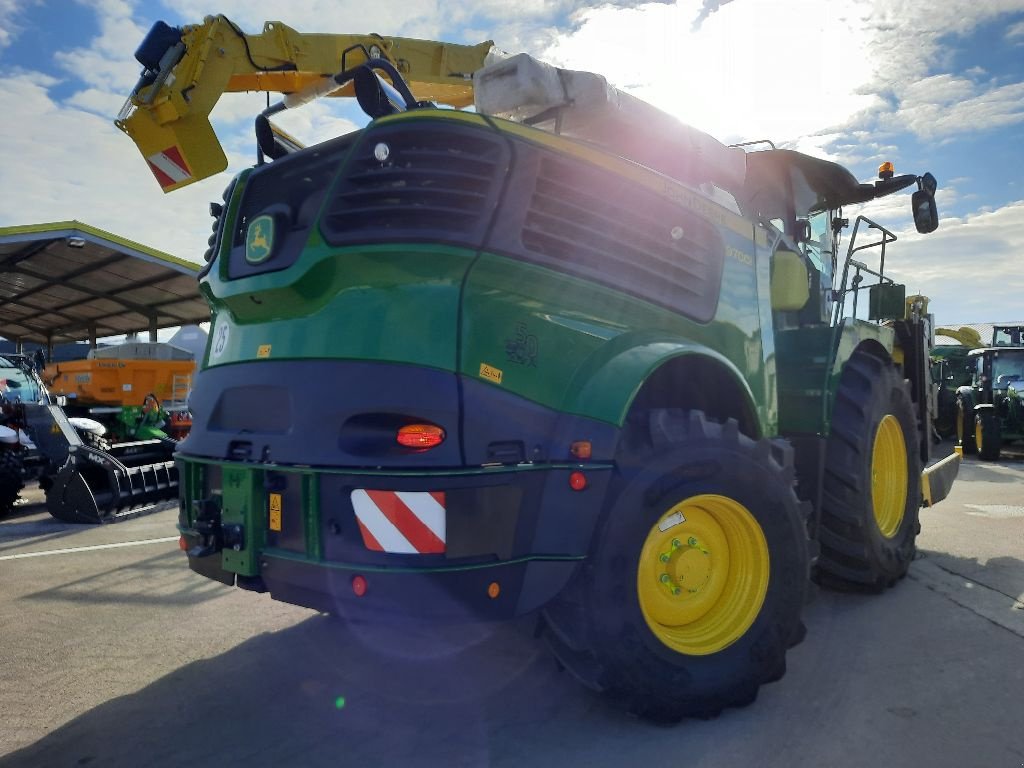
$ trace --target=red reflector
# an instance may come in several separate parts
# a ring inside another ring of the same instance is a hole
[[[179,549],[183,551],[187,551],[188,547],[188,543],[184,536],[180,536],[178,544],[179,544]]]
[[[368,584],[365,578],[361,575],[355,575],[352,579],[351,583],[354,594],[358,597],[363,597],[366,593],[368,588]]]
[[[575,491],[583,491],[587,486],[587,480],[585,476],[582,472],[576,471],[570,474],[569,481],[570,487]]]
[[[396,440],[401,446],[422,450],[430,449],[441,444],[445,438],[445,431],[440,427],[430,424],[410,424],[402,427],[397,431]]]
[[[578,459],[590,459],[592,454],[592,445],[590,441],[576,441],[571,444],[570,451],[573,456]]]
[[[499,582],[493,582],[489,584],[487,592],[489,597],[492,599],[496,599],[500,594],[501,589]]]

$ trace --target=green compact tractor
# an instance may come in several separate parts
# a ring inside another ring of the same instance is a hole
[[[993,346],[969,351],[968,368],[971,373],[970,382],[956,391],[958,440],[965,453],[977,453],[982,460],[994,461],[1000,458],[1003,444],[1024,440],[1024,326],[999,326],[994,330]]]
[[[839,241],[850,225],[840,209],[912,187],[914,219],[923,233],[936,227],[933,177],[881,172],[877,181],[862,184],[841,166],[789,150],[731,148],[614,89],[596,75],[555,70],[525,56],[491,61],[455,46],[375,37],[339,42],[325,61],[304,59],[333,36],[303,36],[273,21],[263,35],[246,36],[217,16],[198,27],[156,27],[137,53],[146,70],[118,124],[139,144],[164,189],[178,188],[215,166],[200,113],[215,101],[205,89],[307,82],[256,120],[261,163],[237,175],[212,211],[215,225],[200,285],[213,310],[210,342],[192,393],[193,430],[179,446],[181,540],[191,569],[208,578],[346,618],[380,622],[505,619],[536,612],[555,655],[577,678],[648,718],[704,717],[753,700],[760,685],[783,675],[787,650],[803,635],[801,616],[811,576],[845,587],[880,592],[905,576],[914,556],[920,507],[943,499],[958,469],[956,456],[929,468],[931,316],[885,276],[885,253],[895,234],[858,216],[844,254]],[[372,120],[360,130],[305,148],[270,124],[272,114],[318,94],[353,92]],[[436,108],[427,98],[460,103],[468,89],[475,112]]]

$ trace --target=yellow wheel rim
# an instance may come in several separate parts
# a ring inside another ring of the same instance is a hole
[[[873,513],[880,532],[887,538],[892,538],[897,533],[904,516],[908,487],[906,447],[902,428],[895,416],[889,414],[882,419],[876,431],[872,454],[871,476]]]
[[[640,606],[647,625],[660,641],[674,651],[689,655],[707,655],[724,649],[742,637],[754,622],[763,604],[769,580],[769,552],[762,529],[749,510],[740,502],[718,495],[699,495],[671,507],[651,528],[641,550],[637,573],[637,587]]]

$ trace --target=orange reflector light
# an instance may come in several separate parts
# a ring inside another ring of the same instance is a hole
[[[362,575],[357,575],[352,578],[351,584],[354,594],[358,597],[362,597],[366,594],[368,587],[367,581]]]
[[[570,487],[575,491],[583,491],[587,486],[587,480],[584,474],[578,471],[575,471],[570,474],[569,481]]]
[[[492,599],[498,598],[501,590],[499,583],[493,581],[488,587],[487,592],[488,596]]]
[[[402,427],[397,431],[396,440],[401,446],[421,450],[428,450],[441,444],[445,438],[445,431],[440,427],[430,424],[410,424]]]
[[[590,459],[592,455],[592,445],[590,441],[576,441],[571,444],[570,451],[573,456],[578,459]]]
[[[179,549],[183,551],[187,551],[188,547],[188,543],[184,536],[180,536],[178,544],[179,544]]]

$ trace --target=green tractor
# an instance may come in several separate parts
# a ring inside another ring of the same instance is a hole
[[[993,346],[969,351],[967,366],[971,373],[971,381],[957,390],[957,427],[958,441],[965,453],[977,453],[980,458],[987,461],[995,461],[1000,458],[1003,445],[1024,439],[1024,326],[996,326],[993,336]]]
[[[965,326],[958,329],[937,328],[934,335],[952,337],[961,343],[957,345],[948,344],[933,347],[931,353],[932,363],[931,367],[933,383],[935,387],[937,403],[933,425],[938,438],[943,439],[958,436],[958,416],[957,393],[960,388],[971,383],[972,376],[968,366],[968,355],[971,349],[976,349],[984,346],[977,331],[969,327]]]
[[[335,62],[300,59],[332,36],[301,35],[274,22],[250,37],[212,17],[196,28],[156,27],[136,55],[146,68],[119,125],[136,140],[165,190],[188,183],[214,151],[200,156],[202,115],[173,113],[214,103],[205,88],[252,87],[255,66],[264,85],[316,74],[308,91],[290,94],[256,119],[261,163],[239,174],[212,208],[214,231],[199,284],[214,313],[209,345],[192,393],[193,427],[177,451],[181,487],[179,529],[190,569],[211,579],[349,619],[385,622],[506,619],[536,612],[557,659],[581,681],[653,720],[709,715],[754,700],[760,685],[782,677],[787,649],[799,640],[810,576],[849,588],[882,591],[904,577],[914,557],[919,508],[943,499],[959,467],[955,456],[928,469],[931,317],[884,274],[886,250],[896,235],[862,216],[854,222],[844,257],[839,240],[850,225],[840,209],[913,187],[912,208],[919,231],[935,229],[934,177],[895,174],[887,163],[874,183],[860,183],[843,167],[793,151],[732,148],[611,87],[597,75],[556,70],[524,56],[494,61],[444,44],[373,37],[337,43],[343,66],[334,78],[320,78]],[[304,149],[274,128],[269,117],[318,93],[353,93],[373,121],[361,129]],[[436,108],[423,97],[441,83],[457,95],[476,92],[475,112]],[[183,149],[148,156],[162,141]]]

